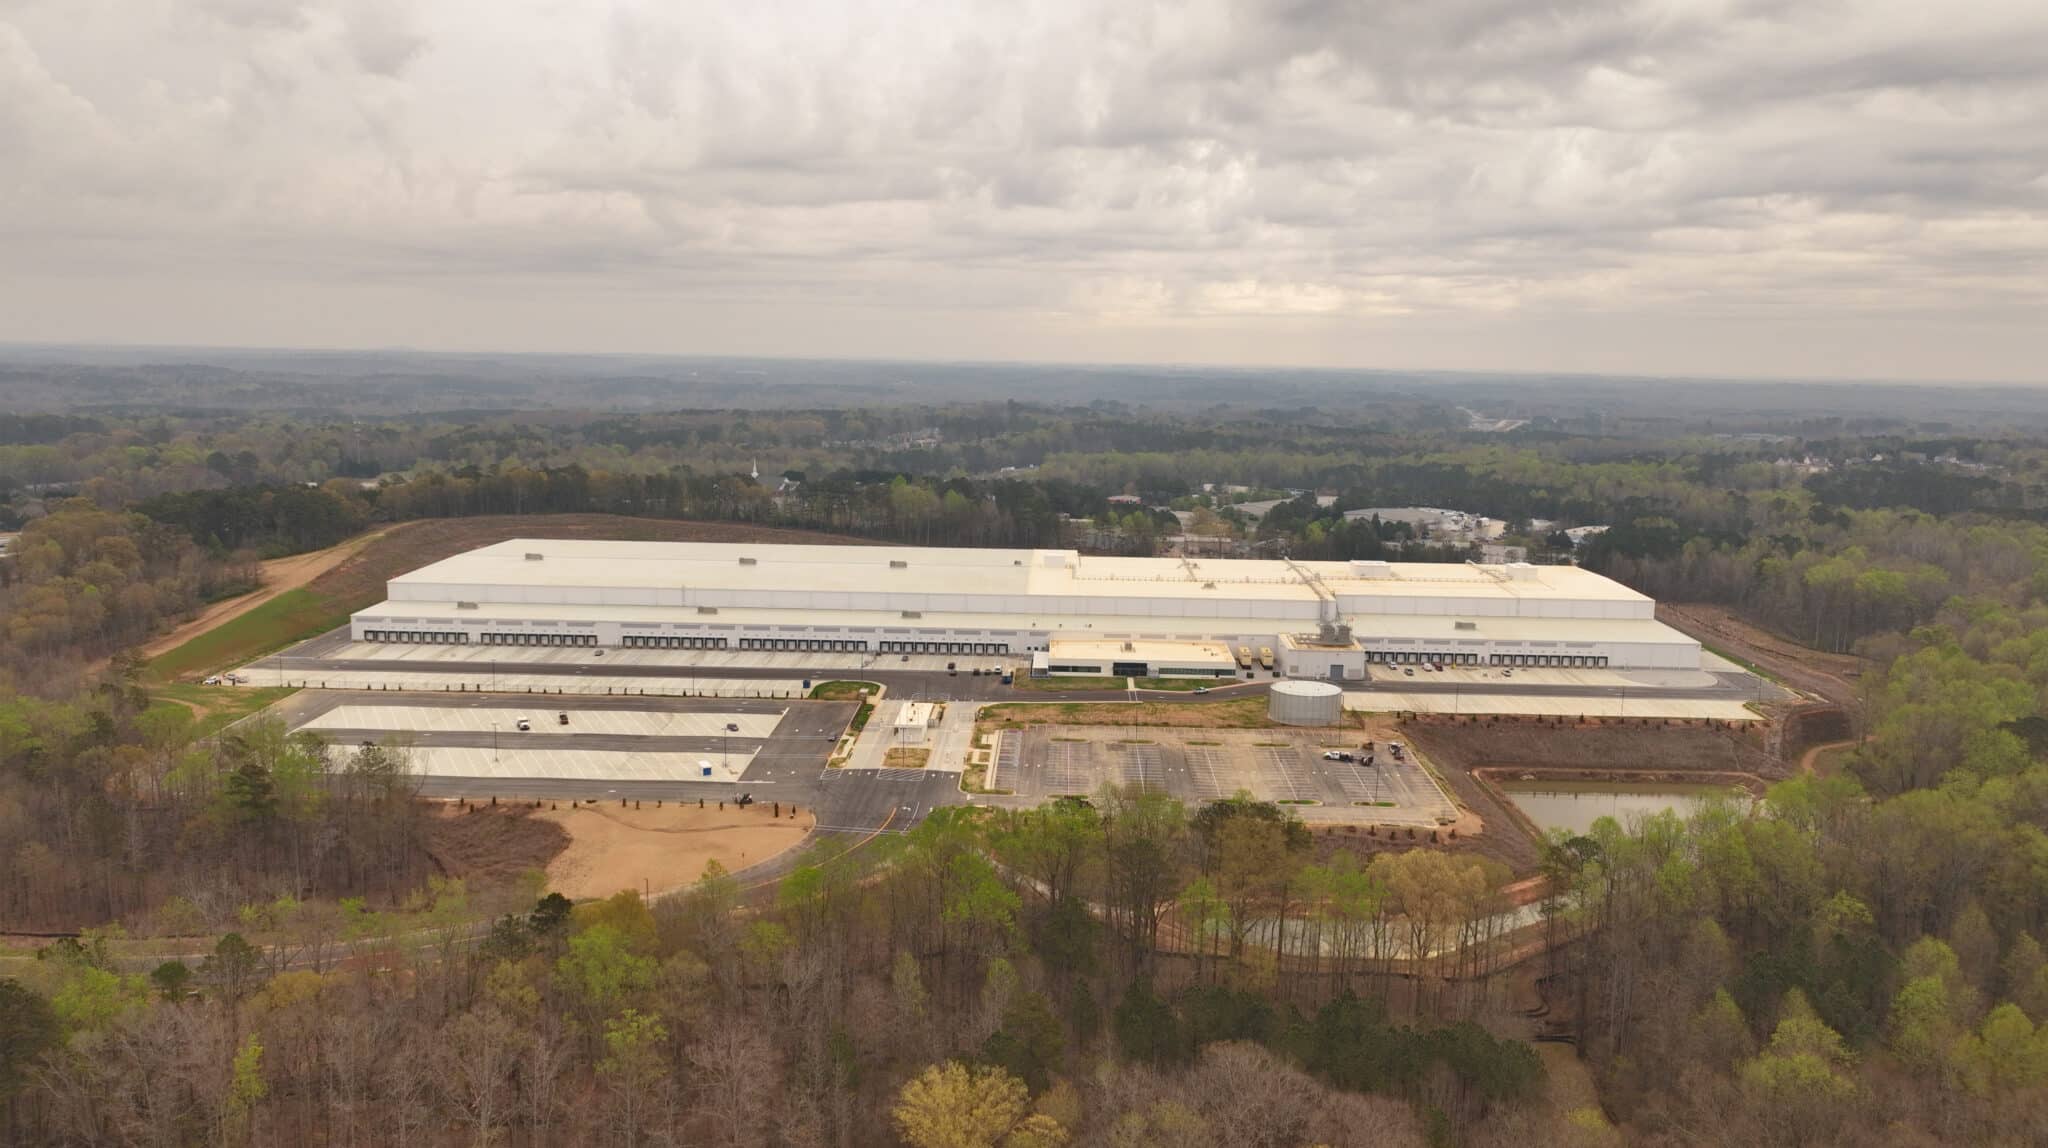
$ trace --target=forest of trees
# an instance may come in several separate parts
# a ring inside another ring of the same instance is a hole
[[[758,903],[718,871],[685,895],[647,905],[633,892],[573,908],[556,895],[496,920],[474,944],[454,887],[411,914],[309,922],[297,907],[273,911],[265,946],[226,934],[202,958],[166,960],[148,976],[123,972],[107,957],[105,933],[47,950],[30,977],[31,998],[0,992],[12,1088],[4,1127],[36,1142],[174,1144],[202,1140],[439,1143],[459,1127],[461,1142],[573,1143],[872,1144],[900,1131],[911,1144],[1336,1144],[1508,1143],[1545,1076],[1530,1046],[1489,1031],[1500,1004],[1480,975],[1497,955],[1500,874],[1484,862],[1423,851],[1318,862],[1308,834],[1277,807],[1240,800],[1189,812],[1154,792],[1112,793],[1031,811],[940,810],[877,857],[815,856]],[[1305,939],[1279,952],[1252,942],[1261,929]],[[987,1139],[957,1131],[1004,1111]]]
[[[1450,408],[1418,401],[1351,413],[978,403],[852,411],[519,412],[346,419],[313,413],[134,411],[0,417],[0,493],[21,533],[0,573],[0,928],[81,936],[1,954],[0,1032],[0,1142],[65,1144],[641,1144],[994,1146],[1467,1145],[2028,1144],[2048,1139],[2048,452],[2021,433],[1801,422],[1803,436],[1716,436],[1697,419],[1562,417],[1507,435],[1473,434]],[[1438,504],[1508,519],[1517,538],[1563,561],[1558,526],[1608,525],[1576,558],[1662,599],[1716,602],[1802,643],[1867,656],[1857,745],[1830,773],[1781,781],[1762,800],[1546,838],[1538,873],[1513,873],[1472,853],[1310,832],[1281,807],[1240,799],[1188,810],[1153,793],[1112,791],[1031,811],[947,810],[849,856],[815,855],[775,885],[751,889],[716,871],[685,895],[572,905],[526,881],[471,884],[437,875],[403,751],[334,748],[259,721],[222,735],[174,697],[152,696],[125,651],[205,603],[252,585],[255,558],[325,546],[375,524],[419,518],[588,511],[793,526],[927,545],[1057,545],[1082,526],[1106,548],[1147,553],[1179,527],[1167,504],[1292,556],[1463,560],[1394,523],[1344,521],[1349,507]],[[1556,1064],[1522,1041],[1534,992],[1592,1073],[1598,1098],[1562,1115],[1545,1109]],[[1201,484],[1304,492],[1250,524]],[[1508,898],[1509,881],[1546,878],[1533,908]]]
[[[186,533],[137,513],[101,510],[70,499],[25,525],[7,558],[0,565],[0,698],[18,692],[61,693],[78,685],[77,671],[86,663],[138,644],[205,602],[255,587],[255,572],[245,557],[212,555],[195,545]]]
[[[230,922],[240,907],[277,898],[333,901],[350,894],[398,900],[420,885],[433,866],[422,850],[424,817],[401,751],[372,746],[342,754],[308,734],[287,735],[278,721],[245,722],[223,737],[203,737],[191,710],[173,701],[150,702],[128,664],[92,693],[59,702],[17,696],[0,699],[0,856],[8,859],[15,879],[0,884],[0,919],[8,931],[58,931],[115,922],[178,931]]]

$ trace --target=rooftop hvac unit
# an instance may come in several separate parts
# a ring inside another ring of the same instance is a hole
[[[739,564],[745,566],[757,565],[758,559],[751,557],[741,557],[737,559]]]
[[[718,613],[718,608],[713,606],[698,606],[695,611],[701,615],[714,615]]]
[[[473,610],[478,609],[478,604],[473,601],[457,601],[456,608],[460,610]]]
[[[1390,563],[1382,560],[1366,560],[1354,559],[1349,564],[1353,576],[1361,578],[1376,579],[1392,578],[1393,574]]]
[[[907,619],[921,619],[922,615],[921,611],[915,611],[905,610],[900,612],[902,618]]]
[[[1477,627],[1477,623],[1473,621],[1461,621],[1454,621],[1454,629],[1462,631],[1476,631]]]
[[[1514,580],[1534,580],[1537,575],[1536,566],[1526,562],[1517,562],[1507,564],[1508,576]]]
[[[543,559],[543,554],[536,552],[527,552],[524,556],[525,561],[539,561]]]
[[[908,562],[905,560],[890,560],[890,568],[895,569],[902,569],[908,567]]]

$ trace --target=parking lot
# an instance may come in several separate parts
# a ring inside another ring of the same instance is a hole
[[[487,695],[458,699],[437,693],[316,691],[296,694],[272,710],[292,728],[316,731],[343,748],[367,741],[405,746],[415,771],[447,790],[452,785],[482,794],[508,782],[541,779],[571,781],[744,782],[750,785],[814,783],[855,706],[842,702],[593,698],[574,695],[551,697],[534,706],[520,706],[514,699]]]
[[[542,732],[603,734],[639,737],[717,737],[725,734],[748,739],[767,739],[781,722],[784,713],[669,712],[645,710],[578,709],[569,722],[561,722],[558,716],[572,712],[548,707],[498,708],[419,705],[338,705],[308,720],[304,728],[323,730],[383,730],[418,733],[485,733],[514,730],[521,719]]]
[[[1356,730],[1165,730],[1154,727],[1132,729],[1074,726],[1041,726],[1001,732],[990,785],[1036,802],[1064,795],[1090,796],[1106,785],[1137,785],[1160,789],[1191,803],[1213,801],[1246,792],[1259,799],[1287,803],[1306,819],[1429,825],[1456,819],[1456,807],[1411,756],[1396,761],[1380,741],[1373,767],[1363,764]],[[1335,748],[1359,755],[1360,762],[1329,761],[1322,755]]]

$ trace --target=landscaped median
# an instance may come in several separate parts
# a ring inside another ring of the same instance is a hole
[[[857,699],[860,703],[828,760],[828,767],[841,767],[850,759],[855,743],[873,715],[876,703],[886,690],[877,682],[854,680],[832,680],[817,683],[808,696],[814,700],[852,701]]]
[[[812,688],[809,697],[814,700],[841,701],[879,698],[883,692],[883,687],[877,682],[854,680],[831,680],[821,682]]]

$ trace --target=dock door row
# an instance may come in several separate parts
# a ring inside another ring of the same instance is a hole
[[[720,637],[687,636],[679,635],[624,635],[621,640],[621,648],[638,649],[671,649],[722,650],[727,648],[727,639]]]
[[[1008,643],[927,642],[921,641],[882,641],[879,650],[886,653],[908,653],[1005,654],[1010,653]]]
[[[599,644],[595,634],[534,633],[499,633],[485,632],[479,636],[482,644],[517,646],[553,646],[594,647]]]

